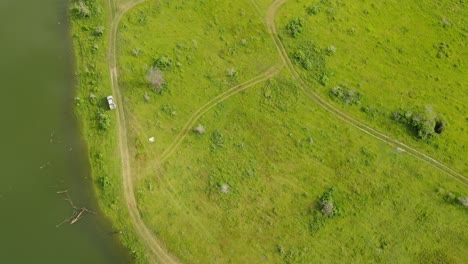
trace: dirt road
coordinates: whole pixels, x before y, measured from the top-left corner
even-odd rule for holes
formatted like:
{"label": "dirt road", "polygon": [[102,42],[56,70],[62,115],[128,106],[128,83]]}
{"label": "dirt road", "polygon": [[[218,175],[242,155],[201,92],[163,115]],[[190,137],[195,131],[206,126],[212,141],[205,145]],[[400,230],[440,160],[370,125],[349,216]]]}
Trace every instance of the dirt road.
{"label": "dirt road", "polygon": [[133,7],[143,2],[142,0],[129,1],[124,5],[117,6],[115,0],[108,0],[111,15],[110,28],[111,28],[109,40],[109,65],[111,80],[111,88],[118,106],[116,113],[117,115],[117,120],[119,144],[119,148],[121,159],[122,173],[124,196],[129,213],[137,234],[148,250],[149,256],[149,261],[153,263],[179,263],[176,257],[170,254],[161,242],[156,238],[151,230],[145,224],[139,213],[135,197],[130,162],[127,134],[127,127],[124,106],[119,86],[118,80],[116,40],[117,32],[119,23],[124,14]]}

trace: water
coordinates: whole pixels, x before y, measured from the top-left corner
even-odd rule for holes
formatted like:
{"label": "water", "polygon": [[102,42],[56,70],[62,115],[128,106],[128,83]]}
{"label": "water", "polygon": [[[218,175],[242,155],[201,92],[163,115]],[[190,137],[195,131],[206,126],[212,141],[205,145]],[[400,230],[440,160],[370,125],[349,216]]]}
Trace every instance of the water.
{"label": "water", "polygon": [[126,263],[130,262],[125,250],[119,246],[110,224],[104,220],[100,212],[96,215],[87,215],[74,225],[65,224],[57,228],[56,225],[71,215],[73,211],[70,206],[57,191],[68,190],[74,203],[94,211],[98,211],[93,195],[85,151],[79,139],[77,124],[72,111],[73,85],[73,62],[66,13],[68,0],[0,0],[0,202],[0,263]]}

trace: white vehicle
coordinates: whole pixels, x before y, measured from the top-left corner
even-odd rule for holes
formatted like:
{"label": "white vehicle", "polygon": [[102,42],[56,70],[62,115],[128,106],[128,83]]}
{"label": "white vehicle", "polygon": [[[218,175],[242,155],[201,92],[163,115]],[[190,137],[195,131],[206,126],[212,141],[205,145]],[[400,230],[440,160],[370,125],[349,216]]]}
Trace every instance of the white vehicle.
{"label": "white vehicle", "polygon": [[116,108],[116,104],[115,104],[113,96],[107,96],[107,101],[109,105],[109,108],[112,110]]}

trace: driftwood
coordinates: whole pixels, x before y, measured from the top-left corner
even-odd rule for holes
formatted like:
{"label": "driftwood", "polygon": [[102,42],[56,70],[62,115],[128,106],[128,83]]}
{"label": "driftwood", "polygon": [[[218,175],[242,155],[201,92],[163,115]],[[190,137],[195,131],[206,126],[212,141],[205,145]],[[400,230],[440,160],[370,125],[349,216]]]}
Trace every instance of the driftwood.
{"label": "driftwood", "polygon": [[55,226],[58,227],[65,223],[73,224],[77,222],[87,213],[92,214],[96,214],[95,212],[91,211],[84,207],[77,207],[73,202],[70,196],[69,195],[68,190],[63,190],[65,191],[57,191],[57,194],[64,194],[66,197],[63,199],[69,202],[70,207],[74,210],[71,216]]}

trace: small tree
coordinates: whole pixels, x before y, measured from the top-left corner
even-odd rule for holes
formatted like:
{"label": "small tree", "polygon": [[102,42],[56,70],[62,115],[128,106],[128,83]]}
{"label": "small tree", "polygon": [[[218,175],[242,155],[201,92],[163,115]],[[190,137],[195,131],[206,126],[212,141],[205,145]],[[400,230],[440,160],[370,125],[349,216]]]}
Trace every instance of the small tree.
{"label": "small tree", "polygon": [[86,4],[82,1],[78,1],[80,2],[74,4],[73,8],[73,12],[78,16],[85,18],[86,18],[90,17],[90,13],[91,13],[89,9]]}
{"label": "small tree", "polygon": [[155,67],[151,67],[148,71],[147,76],[146,74],[146,79],[152,87],[157,93],[162,93],[163,87],[165,83],[164,77],[162,72],[159,68]]}
{"label": "small tree", "polygon": [[195,127],[193,131],[196,132],[196,133],[201,135],[205,133],[206,131],[205,127],[202,125],[200,124],[196,127]]}
{"label": "small tree", "polygon": [[334,212],[334,205],[333,201],[327,200],[323,200],[325,201],[320,201],[321,211],[324,216],[329,217],[333,216]]}
{"label": "small tree", "polygon": [[105,29],[104,26],[99,26],[95,29],[94,34],[94,35],[99,37],[103,35]]}
{"label": "small tree", "polygon": [[304,23],[302,19],[298,18],[290,20],[286,26],[286,29],[290,35],[294,38],[296,38],[303,30],[303,25]]}
{"label": "small tree", "polygon": [[468,207],[468,197],[459,197],[458,200],[458,202],[462,205],[466,207]]}

